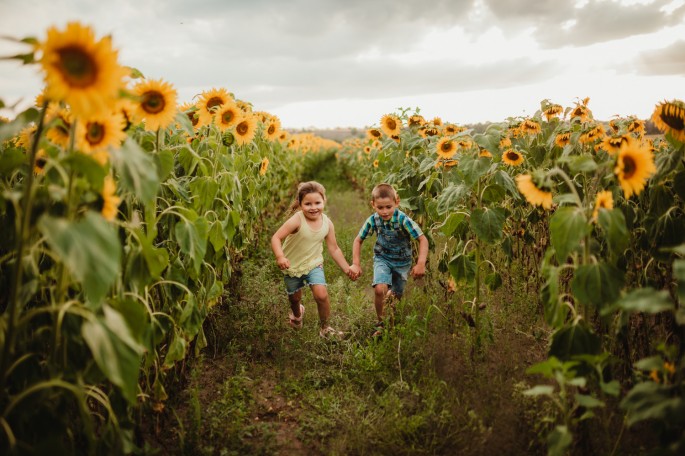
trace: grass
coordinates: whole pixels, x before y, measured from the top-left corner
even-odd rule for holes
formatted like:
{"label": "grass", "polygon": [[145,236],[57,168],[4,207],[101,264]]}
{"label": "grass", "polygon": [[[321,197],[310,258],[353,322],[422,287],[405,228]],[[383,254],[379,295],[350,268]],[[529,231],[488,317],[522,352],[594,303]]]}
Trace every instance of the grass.
{"label": "grass", "polygon": [[[243,262],[241,280],[237,293],[213,310],[204,327],[210,345],[192,363],[187,382],[170,396],[161,428],[172,425],[179,433],[164,432],[149,440],[164,454],[205,455],[262,454],[297,455],[546,454],[535,427],[520,417],[535,416],[538,405],[521,400],[520,383],[526,381],[525,368],[544,358],[547,340],[532,304],[536,301],[524,292],[523,281],[511,280],[512,285],[484,295],[484,351],[478,359],[471,356],[472,329],[459,314],[471,293],[466,288],[449,295],[438,283],[438,272],[432,272],[421,282],[409,281],[406,298],[398,304],[395,328],[376,341],[369,338],[375,318],[372,297],[372,240],[363,244],[363,277],[352,283],[337,267],[324,250],[326,276],[332,307],[331,325],[346,332],[346,339],[335,342],[319,338],[315,302],[307,291],[302,302],[307,309],[303,330],[295,331],[287,326],[288,305],[281,276],[269,247],[268,233],[273,232],[281,221],[274,218],[251,256]],[[329,168],[315,176],[328,188],[327,212],[335,225],[338,244],[350,260],[352,241],[371,210],[367,195],[360,195]]]}

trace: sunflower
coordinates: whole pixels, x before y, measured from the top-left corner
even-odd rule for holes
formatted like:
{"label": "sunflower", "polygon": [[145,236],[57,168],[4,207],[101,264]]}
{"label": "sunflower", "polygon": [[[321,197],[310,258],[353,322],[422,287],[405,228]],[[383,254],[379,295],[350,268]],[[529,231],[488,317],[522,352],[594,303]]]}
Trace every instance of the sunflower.
{"label": "sunflower", "polygon": [[108,175],[104,180],[101,195],[103,202],[101,213],[104,218],[109,221],[113,221],[116,217],[118,212],[118,207],[121,202],[121,198],[116,195],[116,185],[112,177]]}
{"label": "sunflower", "polygon": [[577,103],[574,109],[570,113],[571,119],[577,118],[580,122],[584,122],[591,118],[591,112],[587,106],[588,98],[585,98],[582,104]]}
{"label": "sunflower", "polygon": [[96,41],[93,30],[76,22],[70,22],[62,32],[53,27],[48,29],[45,42],[38,44],[38,49],[42,54],[40,62],[45,74],[45,95],[49,100],[66,102],[70,106],[74,117],[88,117],[110,111],[117,96],[119,89],[123,87],[123,78],[126,72],[117,62],[117,51],[113,49],[110,37],[104,37]]}
{"label": "sunflower", "polygon": [[139,98],[137,105],[137,115],[145,121],[145,129],[149,131],[154,131],[167,128],[174,120],[177,104],[177,93],[171,84],[161,80],[144,80],[138,83],[134,88],[134,92]]}
{"label": "sunflower", "polygon": [[210,124],[218,107],[228,103],[230,101],[234,101],[232,96],[225,88],[212,88],[211,90],[200,93],[200,98],[197,103],[198,113],[203,125]]}
{"label": "sunflower", "polygon": [[618,176],[619,182],[623,190],[625,198],[630,198],[633,194],[638,195],[643,189],[648,178],[656,172],[653,156],[649,147],[646,143],[639,143],[635,141],[631,144],[627,144],[622,146],[619,151],[614,173]]}
{"label": "sunflower", "polygon": [[438,127],[442,126],[443,124],[443,122],[441,118],[436,116],[430,122],[433,126]]}
{"label": "sunflower", "polygon": [[78,149],[84,153],[89,154],[106,151],[110,147],[118,148],[127,136],[123,129],[125,122],[123,118],[120,114],[115,114],[111,115],[103,115],[91,118],[85,121],[78,123],[76,127],[76,144]]}
{"label": "sunflower", "polygon": [[597,125],[593,125],[588,129],[579,137],[578,141],[583,144],[591,143],[603,137],[605,133],[604,127],[600,124],[595,124]]}
{"label": "sunflower", "polygon": [[516,178],[517,187],[521,193],[530,204],[535,205],[539,205],[548,210],[552,208],[552,193],[537,186],[533,180],[533,177],[529,174],[519,174]]}
{"label": "sunflower", "polygon": [[140,118],[137,111],[137,104],[132,99],[128,98],[120,98],[116,103],[115,107],[114,112],[122,115],[124,119],[125,123],[123,127],[123,131],[128,131],[132,125],[136,125],[141,122]]}
{"label": "sunflower", "polygon": [[416,114],[411,116],[410,116],[408,120],[408,126],[410,127],[419,126],[417,127],[423,126],[426,122],[425,118],[420,115]]}
{"label": "sunflower", "polygon": [[645,122],[642,120],[634,118],[630,118],[630,122],[628,124],[627,128],[628,132],[634,133],[640,137],[645,134]]}
{"label": "sunflower", "polygon": [[266,157],[264,157],[261,162],[259,174],[261,175],[259,176],[263,176],[266,174],[268,167],[269,163],[269,159]]}
{"label": "sunflower", "polygon": [[267,141],[273,141],[277,140],[281,132],[281,124],[280,119],[276,116],[271,116],[271,117],[265,126],[265,130],[264,130],[266,137]]}
{"label": "sunflower", "polygon": [[613,136],[606,136],[600,144],[601,148],[606,151],[610,155],[616,155],[623,146],[628,146],[632,144],[635,140],[632,136],[628,135],[615,135]]}
{"label": "sunflower", "polygon": [[367,129],[366,133],[368,138],[372,140],[376,140],[381,138],[382,137],[382,133],[379,129],[375,128],[369,128],[371,129]]}
{"label": "sunflower", "polygon": [[502,161],[508,165],[513,166],[517,166],[521,165],[524,161],[524,159],[521,153],[514,149],[509,149],[505,151],[502,157]]}
{"label": "sunflower", "polygon": [[36,153],[33,170],[34,170],[34,174],[38,175],[42,174],[45,170],[45,166],[47,162],[46,159],[47,154],[44,149],[40,148]]}
{"label": "sunflower", "polygon": [[237,100],[235,101],[239,108],[245,113],[252,113],[252,104],[248,102],[241,100]]}
{"label": "sunflower", "polygon": [[73,119],[68,109],[63,108],[57,109],[50,113],[49,114],[51,118],[46,134],[47,139],[54,144],[66,149],[69,145],[70,131]]}
{"label": "sunflower", "polygon": [[491,152],[486,149],[481,148],[479,153],[479,157],[491,158],[492,156]]}
{"label": "sunflower", "polygon": [[255,135],[256,131],[257,123],[257,119],[250,113],[243,113],[236,125],[234,134],[235,136],[235,142],[239,145],[244,145],[252,141]]}
{"label": "sunflower", "polygon": [[370,154],[372,149],[371,146],[367,146],[369,145],[365,146],[364,146],[363,150],[366,155]]}
{"label": "sunflower", "polygon": [[527,119],[518,127],[524,134],[533,135],[538,135],[541,131],[541,127],[539,123],[531,119]]}
{"label": "sunflower", "polygon": [[214,118],[215,119],[215,123],[222,132],[238,124],[238,122],[243,118],[243,113],[235,102],[230,101],[218,107]]}
{"label": "sunflower", "polygon": [[543,113],[545,116],[547,121],[549,121],[553,118],[555,118],[559,116],[563,111],[563,107],[562,106],[557,104],[554,104],[545,109]]}
{"label": "sunflower", "polygon": [[387,114],[381,117],[381,128],[384,133],[388,136],[398,136],[402,127],[402,123],[400,119],[396,116],[391,114]]}
{"label": "sunflower", "polygon": [[611,191],[601,191],[597,193],[592,218],[595,223],[599,214],[599,210],[602,209],[610,210],[613,209],[613,199]]}
{"label": "sunflower", "polygon": [[443,137],[437,142],[436,147],[436,152],[441,159],[448,159],[454,156],[457,150],[457,143],[449,138],[447,137]]}
{"label": "sunflower", "polygon": [[448,160],[444,160],[443,165],[444,167],[449,169],[450,168],[458,165],[459,161],[454,159],[446,159]]}
{"label": "sunflower", "polygon": [[33,141],[37,140],[36,136],[37,126],[35,125],[29,125],[20,131],[16,143],[17,146],[29,150],[32,145]]}
{"label": "sunflower", "polygon": [[505,136],[500,139],[499,146],[501,149],[505,149],[511,147],[512,144],[511,139],[509,136]]}
{"label": "sunflower", "polygon": [[562,148],[569,144],[571,139],[571,132],[564,132],[556,135],[554,142],[558,147]]}
{"label": "sunflower", "polygon": [[278,136],[278,140],[281,142],[285,142],[288,141],[288,132],[286,131],[281,131]]}
{"label": "sunflower", "polygon": [[680,142],[685,142],[685,103],[679,100],[673,100],[669,102],[665,101],[657,105],[651,119],[657,128],[662,132],[667,133]]}
{"label": "sunflower", "polygon": [[443,134],[447,136],[452,136],[457,134],[460,132],[465,130],[465,128],[464,127],[460,127],[454,124],[448,123],[450,124],[446,124],[443,128]]}
{"label": "sunflower", "polygon": [[379,164],[379,160],[377,158],[375,161],[374,159],[373,166],[374,168],[378,168]]}

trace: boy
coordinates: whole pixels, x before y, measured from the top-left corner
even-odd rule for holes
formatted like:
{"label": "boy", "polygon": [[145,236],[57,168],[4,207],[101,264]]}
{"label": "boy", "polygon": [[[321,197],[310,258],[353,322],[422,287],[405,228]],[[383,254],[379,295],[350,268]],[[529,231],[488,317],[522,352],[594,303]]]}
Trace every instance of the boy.
{"label": "boy", "polygon": [[378,320],[373,337],[380,335],[383,327],[384,307],[386,298],[391,299],[401,299],[412,263],[411,237],[419,241],[418,259],[411,273],[414,278],[422,278],[425,274],[425,267],[428,250],[428,242],[420,227],[408,216],[398,209],[400,199],[395,190],[391,185],[384,183],[378,185],[373,189],[371,203],[375,211],[366,221],[353,242],[353,263],[350,269],[350,273],[358,277],[361,273],[360,260],[362,243],[372,232],[376,232],[377,238],[374,248],[374,276],[372,285],[374,289],[374,303]]}

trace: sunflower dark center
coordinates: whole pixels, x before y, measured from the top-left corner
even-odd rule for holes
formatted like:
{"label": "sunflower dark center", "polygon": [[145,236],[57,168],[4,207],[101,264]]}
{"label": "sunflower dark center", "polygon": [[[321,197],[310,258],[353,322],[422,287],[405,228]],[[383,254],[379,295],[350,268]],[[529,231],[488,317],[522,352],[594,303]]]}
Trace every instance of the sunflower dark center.
{"label": "sunflower dark center", "polygon": [[87,123],[87,129],[86,138],[88,142],[92,145],[96,145],[102,142],[105,136],[105,129],[103,125],[99,123],[95,122]]}
{"label": "sunflower dark center", "polygon": [[267,133],[270,135],[274,134],[276,130],[275,125],[270,125],[268,129],[267,128]]}
{"label": "sunflower dark center", "polygon": [[236,128],[236,132],[241,135],[241,136],[246,134],[248,131],[248,126],[247,122],[241,122]]}
{"label": "sunflower dark center", "polygon": [[519,156],[516,152],[511,151],[506,153],[507,157],[507,158],[512,161],[514,161],[518,160]]}
{"label": "sunflower dark center", "polygon": [[[684,115],[680,117],[671,115],[667,115],[662,113],[661,116],[661,120],[672,129],[678,131],[683,131],[685,128],[685,115]],[[685,112],[680,113],[685,114]]]}
{"label": "sunflower dark center", "polygon": [[626,156],[623,160],[623,167],[624,179],[629,179],[634,175],[637,168],[636,164],[632,157],[628,156]]}
{"label": "sunflower dark center", "polygon": [[441,146],[441,150],[444,152],[450,152],[452,149],[452,143],[448,141],[445,141]]}
{"label": "sunflower dark center", "polygon": [[386,126],[391,130],[395,130],[397,125],[394,119],[387,119],[386,122]]}
{"label": "sunflower dark center", "polygon": [[210,110],[215,107],[223,104],[223,99],[219,97],[212,97],[207,101],[206,106],[208,110]]}
{"label": "sunflower dark center", "polygon": [[91,86],[96,80],[99,69],[89,53],[85,52],[82,48],[75,46],[70,46],[60,49],[57,53],[59,57],[57,65],[68,85],[78,88],[85,88]]}
{"label": "sunflower dark center", "polygon": [[223,113],[222,114],[222,122],[225,123],[229,123],[233,120],[235,116],[234,112],[229,110]]}
{"label": "sunflower dark center", "polygon": [[163,111],[165,107],[166,103],[164,96],[160,92],[154,91],[150,91],[143,94],[141,106],[146,113],[153,114],[157,114]]}
{"label": "sunflower dark center", "polygon": [[199,119],[195,116],[195,112],[188,112],[186,114],[190,121],[193,126],[196,126],[199,121]]}

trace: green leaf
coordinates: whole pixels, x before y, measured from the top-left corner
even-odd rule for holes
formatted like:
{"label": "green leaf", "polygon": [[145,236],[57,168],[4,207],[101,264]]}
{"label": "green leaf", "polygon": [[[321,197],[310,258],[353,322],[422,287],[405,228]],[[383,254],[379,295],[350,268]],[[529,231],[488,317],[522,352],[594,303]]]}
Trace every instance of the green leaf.
{"label": "green leaf", "polygon": [[187,216],[178,221],[175,225],[175,237],[182,252],[191,258],[196,274],[200,270],[206,250],[209,228],[206,219],[198,216],[195,212],[191,210],[186,211]]}
{"label": "green leaf", "polygon": [[489,289],[493,291],[498,289],[502,284],[502,279],[501,275],[497,272],[493,272],[486,276],[485,281],[485,283]]}
{"label": "green leaf", "polygon": [[82,326],[81,330],[83,338],[93,354],[93,358],[100,369],[111,382],[120,388],[123,395],[131,404],[136,403],[138,390],[138,375],[143,349],[131,335],[128,327],[123,317],[115,310],[108,306],[103,306],[104,316],[99,318],[86,321]]}
{"label": "green leaf", "polygon": [[215,179],[210,176],[200,177],[195,179],[190,183],[189,188],[194,198],[193,201],[193,207],[199,212],[204,212],[213,206],[215,197],[216,197],[219,186]]}
{"label": "green leaf", "polygon": [[568,163],[569,169],[572,174],[583,173],[590,173],[596,171],[597,165],[593,158],[591,156],[583,155],[578,156],[572,156],[566,157]]}
{"label": "green leaf", "polygon": [[165,248],[157,248],[153,246],[152,242],[142,230],[137,230],[141,244],[142,252],[146,264],[151,277],[154,279],[158,279],[169,264],[169,251]]}
{"label": "green leaf", "polygon": [[178,111],[175,116],[175,120],[188,135],[192,137],[195,135],[194,129],[191,121],[189,117],[183,111]]}
{"label": "green leaf", "polygon": [[39,111],[34,108],[30,108],[17,115],[15,119],[7,123],[0,123],[0,144],[4,143],[6,140],[15,136],[23,129],[33,122],[37,122],[39,118]]}
{"label": "green leaf", "polygon": [[482,176],[487,172],[491,165],[490,159],[482,157],[476,157],[466,156],[459,161],[458,168],[464,177],[464,182],[469,185],[473,185]]}
{"label": "green leaf", "polygon": [[471,215],[470,225],[473,230],[480,239],[490,244],[494,244],[501,239],[506,215],[504,209],[500,208],[486,208],[474,209]]}
{"label": "green leaf", "polygon": [[450,213],[448,216],[440,227],[440,231],[447,236],[451,236],[457,228],[464,220],[468,214],[461,212]]}
{"label": "green leaf", "polygon": [[154,155],[157,167],[157,172],[160,182],[164,182],[169,176],[172,172],[174,168],[174,155],[172,151],[165,149]]}
{"label": "green leaf", "polygon": [[120,271],[121,249],[120,241],[114,228],[101,215],[88,211],[82,220],[73,223],[65,219],[43,216],[37,225],[50,246],[71,273],[82,285],[86,295],[93,304],[98,305],[115,281]]}
{"label": "green leaf", "polygon": [[674,305],[667,291],[663,290],[657,291],[650,287],[633,290],[617,302],[617,307],[624,311],[632,313],[639,312],[654,314],[673,309]]}
{"label": "green leaf", "polygon": [[681,397],[671,397],[670,388],[650,381],[636,384],[621,402],[620,407],[627,411],[627,422],[630,427],[638,422],[651,419],[664,423],[671,421],[676,421],[681,417],[685,407],[685,403]]}
{"label": "green leaf", "polygon": [[180,335],[178,331],[175,331],[168,350],[163,363],[164,367],[172,367],[176,361],[182,360],[185,356],[186,346],[187,344],[185,339]]}
{"label": "green leaf", "polygon": [[543,273],[546,279],[540,292],[544,307],[544,317],[546,322],[555,329],[562,326],[570,309],[561,301],[559,291],[559,270],[555,267],[548,267]]}
{"label": "green leaf", "polygon": [[673,275],[677,281],[677,294],[679,301],[681,304],[680,310],[681,309],[685,308],[685,260],[681,259],[673,261]]}
{"label": "green leaf", "polygon": [[619,296],[624,283],[622,271],[615,267],[607,264],[597,263],[598,264],[581,265],[576,269],[571,286],[574,296],[583,304],[590,304],[601,310],[604,307],[613,303]]}
{"label": "green leaf", "polygon": [[551,243],[556,252],[557,259],[561,264],[565,263],[568,256],[571,252],[579,248],[580,242],[590,230],[591,228],[582,210],[576,207],[560,207],[550,219],[550,237]]}
{"label": "green leaf", "polygon": [[438,204],[437,209],[439,214],[443,214],[454,211],[459,207],[461,203],[470,193],[470,189],[461,183],[457,184],[450,183],[437,197],[437,202]]}
{"label": "green leaf", "polygon": [[529,396],[537,396],[542,395],[551,396],[554,392],[554,387],[550,385],[537,385],[523,392],[524,395]]}
{"label": "green leaf", "polygon": [[557,357],[551,356],[546,359],[527,368],[525,372],[530,375],[540,374],[547,378],[551,378],[554,376],[554,372],[562,369],[563,365],[561,361]]}
{"label": "green leaf", "polygon": [[223,247],[225,246],[226,240],[223,227],[221,221],[214,221],[211,225],[208,238],[214,249],[214,251],[218,252],[222,251]]}
{"label": "green leaf", "polygon": [[603,392],[612,396],[617,397],[621,390],[621,385],[617,380],[613,380],[609,382],[600,382],[600,386]]}
{"label": "green leaf", "polygon": [[548,434],[547,438],[548,456],[564,456],[567,450],[573,441],[573,437],[567,426],[558,425]]}
{"label": "green leaf", "polygon": [[476,266],[474,261],[467,255],[458,254],[449,262],[448,269],[455,281],[462,281],[460,280],[470,281],[474,279],[475,277]]}
{"label": "green leaf", "polygon": [[589,354],[595,354],[599,353],[601,346],[601,342],[598,336],[591,331],[583,322],[577,323],[557,330],[553,335],[549,353],[554,356],[563,361],[570,360],[574,355]]}
{"label": "green leaf", "polygon": [[599,224],[606,234],[606,239],[610,249],[616,255],[620,255],[629,246],[630,240],[630,234],[627,228],[625,217],[622,211],[619,209],[608,210],[600,208],[598,218]]}
{"label": "green leaf", "polygon": [[592,396],[576,393],[575,396],[575,401],[581,406],[586,408],[590,408],[603,407],[605,406],[604,402]]}
{"label": "green leaf", "polygon": [[157,193],[159,185],[159,179],[155,162],[151,155],[146,152],[131,138],[128,137],[120,149],[111,149],[112,164],[121,177],[121,181],[125,187],[134,193],[143,203],[147,203],[151,202]]}
{"label": "green leaf", "polygon": [[0,153],[0,175],[8,176],[13,173],[16,169],[25,164],[28,164],[28,157],[22,150],[15,148],[9,148]]}
{"label": "green leaf", "polygon": [[515,198],[520,198],[520,194],[513,179],[509,174],[502,170],[499,170],[493,174],[491,181],[496,184],[504,188],[511,195]]}
{"label": "green leaf", "polygon": [[97,191],[102,191],[104,179],[107,173],[107,169],[100,164],[100,163],[90,156],[82,153],[76,153],[68,155],[64,160],[64,164],[76,173],[84,176],[93,188]]}

